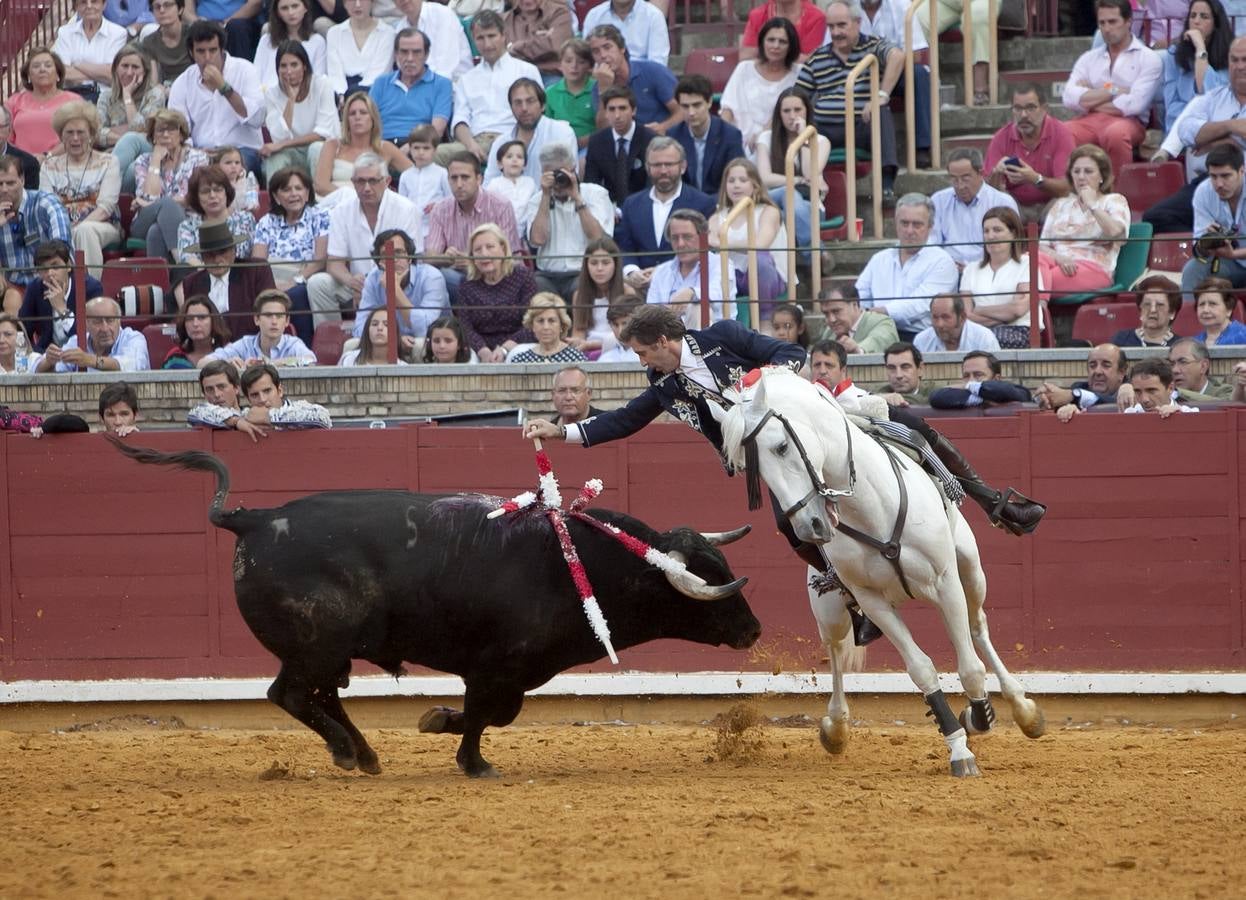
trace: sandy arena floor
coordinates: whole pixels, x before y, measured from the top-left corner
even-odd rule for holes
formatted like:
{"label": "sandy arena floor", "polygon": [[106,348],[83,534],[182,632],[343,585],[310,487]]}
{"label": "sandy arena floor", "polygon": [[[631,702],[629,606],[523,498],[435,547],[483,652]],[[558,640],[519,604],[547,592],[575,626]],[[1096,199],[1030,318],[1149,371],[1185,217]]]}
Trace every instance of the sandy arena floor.
{"label": "sandy arena floor", "polygon": [[[1245,879],[1246,729],[1229,725],[1205,727],[1056,726],[1039,742],[1026,741],[1010,724],[975,745],[984,778],[961,781],[947,776],[946,750],[931,724],[858,727],[846,757],[827,757],[812,726],[765,725],[738,732],[710,726],[523,726],[486,733],[484,753],[504,775],[495,781],[468,781],[453,766],[456,738],[396,729],[365,729],[386,770],[378,778],[339,772],[311,732],[172,729],[125,721],[74,733],[1,733],[0,897],[537,897],[546,895],[644,897],[1208,897],[1241,896]],[[724,760],[724,738],[737,750]]]}

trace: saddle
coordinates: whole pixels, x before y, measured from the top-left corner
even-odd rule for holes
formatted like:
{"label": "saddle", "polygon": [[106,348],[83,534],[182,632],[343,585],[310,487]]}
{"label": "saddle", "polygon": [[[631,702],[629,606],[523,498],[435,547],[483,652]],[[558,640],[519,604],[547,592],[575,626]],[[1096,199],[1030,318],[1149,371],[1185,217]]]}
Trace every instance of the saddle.
{"label": "saddle", "polygon": [[963,489],[953,476],[935,464],[936,457],[925,438],[920,434],[907,428],[902,431],[882,430],[880,420],[849,414],[845,415],[867,435],[886,450],[897,452],[918,465],[940,489],[948,503],[958,503],[964,496]]}

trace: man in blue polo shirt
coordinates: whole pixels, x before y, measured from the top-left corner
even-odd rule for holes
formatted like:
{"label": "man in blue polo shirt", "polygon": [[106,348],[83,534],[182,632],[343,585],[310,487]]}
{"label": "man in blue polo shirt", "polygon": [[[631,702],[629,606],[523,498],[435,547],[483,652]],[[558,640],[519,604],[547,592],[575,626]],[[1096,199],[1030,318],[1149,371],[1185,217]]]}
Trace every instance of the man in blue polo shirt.
{"label": "man in blue polo shirt", "polygon": [[595,63],[592,75],[597,82],[594,91],[594,103],[599,109],[597,120],[598,128],[608,124],[599,102],[599,93],[615,85],[630,87],[636,98],[636,122],[647,127],[653,133],[663,135],[671,128],[683,120],[684,115],[675,98],[676,77],[665,66],[643,60],[631,59],[622,33],[614,25],[599,25],[589,33],[588,39]]}
{"label": "man in blue polo shirt", "polygon": [[400,31],[395,38],[394,53],[397,70],[375,80],[368,92],[380,111],[384,139],[401,145],[405,143],[412,129],[421,124],[430,124],[443,136],[452,111],[452,86],[450,81],[427,68],[429,41],[427,35],[417,29],[408,27]]}

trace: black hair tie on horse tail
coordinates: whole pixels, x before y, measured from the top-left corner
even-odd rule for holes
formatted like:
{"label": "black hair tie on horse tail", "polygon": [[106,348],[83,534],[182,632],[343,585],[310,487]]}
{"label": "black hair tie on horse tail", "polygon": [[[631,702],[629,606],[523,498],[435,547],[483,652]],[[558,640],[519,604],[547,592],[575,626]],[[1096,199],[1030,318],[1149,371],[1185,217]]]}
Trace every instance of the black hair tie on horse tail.
{"label": "black hair tie on horse tail", "polygon": [[748,506],[749,510],[756,510],[760,508],[762,503],[757,444],[754,439],[745,443],[745,454],[746,479]]}

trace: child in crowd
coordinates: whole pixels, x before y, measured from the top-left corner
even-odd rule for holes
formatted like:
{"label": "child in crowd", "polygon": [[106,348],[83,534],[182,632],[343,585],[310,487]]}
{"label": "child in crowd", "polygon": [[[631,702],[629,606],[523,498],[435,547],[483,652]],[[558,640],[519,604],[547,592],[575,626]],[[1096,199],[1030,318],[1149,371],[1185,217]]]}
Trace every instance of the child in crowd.
{"label": "child in crowd", "polygon": [[99,399],[99,416],[107,432],[122,438],[139,430],[137,423],[139,404],[135,389],[126,381],[118,381],[107,386],[102,390]]}
{"label": "child in crowd", "polygon": [[235,196],[230,212],[249,211],[254,212],[259,207],[258,185],[255,175],[246,169],[241,153],[236,147],[226,145],[215,149],[210,155],[210,160],[224,170],[234,188]]}
{"label": "child in crowd", "polygon": [[605,346],[598,358],[597,362],[628,363],[640,364],[640,360],[635,351],[621,341],[620,336],[624,328],[630,321],[633,313],[642,303],[633,297],[611,305],[607,312],[607,321],[614,335],[614,341]]}
{"label": "child in crowd", "polygon": [[536,185],[532,178],[523,174],[527,161],[527,150],[522,142],[514,140],[501,143],[495,150],[495,157],[502,174],[489,180],[484,186],[490,193],[503,198],[511,203],[515,214],[515,219],[521,235],[526,231],[523,215],[529,199],[536,190]]}
{"label": "child in crowd", "polygon": [[278,366],[307,366],[316,364],[316,357],[300,338],[286,332],[290,319],[291,301],[284,292],[274,289],[261,291],[254,301],[254,322],[258,329],[257,333],[247,335],[203,357],[198,364],[200,368],[214,360],[227,360],[241,370],[251,366],[266,364]]}
{"label": "child in crowd", "polygon": [[576,136],[581,158],[582,158],[589,138],[597,129],[594,97],[595,79],[590,77],[593,66],[592,52],[587,41],[577,38],[571,38],[564,42],[560,51],[560,69],[564,78],[548,87],[546,113],[549,118],[564,121],[570,124]]}
{"label": "child in crowd", "polygon": [[799,305],[792,303],[782,303],[774,309],[771,319],[771,328],[773,336],[780,340],[796,343],[807,350],[809,346],[809,337],[804,320],[804,312]]}
{"label": "child in crowd", "polygon": [[422,357],[423,363],[475,363],[479,361],[468,345],[461,325],[455,316],[437,318],[428,327],[424,342]]}
{"label": "child in crowd", "polygon": [[428,216],[434,203],[443,198],[451,196],[446,169],[434,163],[434,152],[439,140],[438,132],[430,123],[416,126],[410,133],[406,149],[414,165],[402,173],[399,182],[399,193],[415,204],[420,211],[423,231],[422,238],[426,238],[429,227]]}

